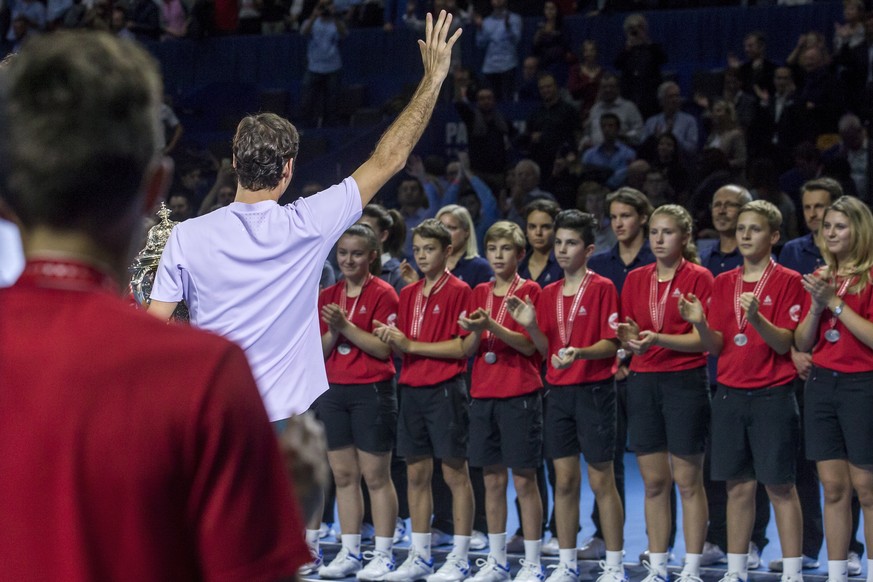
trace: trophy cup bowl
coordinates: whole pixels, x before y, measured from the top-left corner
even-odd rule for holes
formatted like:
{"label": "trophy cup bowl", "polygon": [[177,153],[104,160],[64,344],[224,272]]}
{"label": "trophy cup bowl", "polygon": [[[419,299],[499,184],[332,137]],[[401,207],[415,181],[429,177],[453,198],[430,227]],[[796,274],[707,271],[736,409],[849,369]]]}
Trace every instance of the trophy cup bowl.
{"label": "trophy cup bowl", "polygon": [[[172,230],[178,223],[169,219],[170,211],[162,201],[160,210],[156,213],[159,219],[158,223],[149,229],[146,241],[146,246],[139,252],[130,268],[131,276],[130,286],[132,294],[137,303],[144,307],[148,305],[153,284],[162,253]],[[188,322],[189,318],[188,308],[184,301],[180,301],[172,317],[175,320]]]}

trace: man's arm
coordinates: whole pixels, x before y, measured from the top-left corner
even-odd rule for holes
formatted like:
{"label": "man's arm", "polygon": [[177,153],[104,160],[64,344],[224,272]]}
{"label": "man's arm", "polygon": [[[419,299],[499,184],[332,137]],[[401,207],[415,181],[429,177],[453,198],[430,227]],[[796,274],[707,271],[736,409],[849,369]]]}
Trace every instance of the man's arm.
{"label": "man's arm", "polygon": [[427,14],[425,39],[418,41],[424,67],[424,75],[410,102],[379,140],[371,157],[360,166],[352,175],[360,191],[362,206],[366,206],[384,184],[405,165],[408,158],[428,123],[450,64],[452,48],[461,34],[460,28],[451,37],[447,38],[452,17],[442,10],[434,24],[432,14]]}
{"label": "man's arm", "polygon": [[170,319],[178,304],[178,302],[166,302],[155,300],[151,300],[146,311],[150,314],[162,320],[166,321]]}

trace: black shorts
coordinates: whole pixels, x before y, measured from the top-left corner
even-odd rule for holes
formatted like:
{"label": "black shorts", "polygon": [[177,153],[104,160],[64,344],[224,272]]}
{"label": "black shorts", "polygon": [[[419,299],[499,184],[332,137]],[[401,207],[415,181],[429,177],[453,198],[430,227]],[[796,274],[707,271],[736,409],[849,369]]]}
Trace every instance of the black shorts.
{"label": "black shorts", "polygon": [[710,415],[710,394],[706,366],[688,370],[669,372],[630,372],[627,381],[628,426],[630,447],[636,454],[642,454],[666,451],[678,455],[694,455],[703,453],[709,429]]}
{"label": "black shorts", "polygon": [[719,384],[712,405],[712,442],[711,479],[717,481],[740,480],[756,480],[766,485],[794,484],[796,473],[796,459],[799,442],[799,411],[795,395],[794,381],[782,386],[758,389],[738,389]]}
{"label": "black shorts", "polygon": [[814,461],[834,460],[839,459],[846,460],[857,466],[873,466],[873,372],[841,373],[819,367],[813,367],[806,384],[804,411],[805,439],[807,458]]}
{"label": "black shorts", "polygon": [[424,387],[401,386],[402,394],[398,424],[397,452],[399,456],[408,457],[431,456],[440,459],[447,458],[466,459],[468,442],[469,420],[466,386],[463,373],[451,379],[436,385]]}
{"label": "black shorts", "polygon": [[329,389],[317,399],[313,406],[318,419],[324,423],[329,450],[336,450],[351,446],[368,453],[382,453],[391,451],[395,441],[397,421],[397,402],[394,378],[382,382],[357,385],[330,384]]}
{"label": "black shorts", "polygon": [[615,445],[616,421],[616,397],[613,377],[602,382],[563,386],[547,385],[544,395],[544,441],[546,458],[555,459],[576,456],[582,453],[587,463],[601,463],[613,460]]}
{"label": "black shorts", "polygon": [[536,468],[542,464],[543,426],[542,396],[540,390],[530,394],[503,399],[491,398],[473,398],[470,407],[470,421],[468,453],[470,466],[477,467],[498,465],[515,469]]}

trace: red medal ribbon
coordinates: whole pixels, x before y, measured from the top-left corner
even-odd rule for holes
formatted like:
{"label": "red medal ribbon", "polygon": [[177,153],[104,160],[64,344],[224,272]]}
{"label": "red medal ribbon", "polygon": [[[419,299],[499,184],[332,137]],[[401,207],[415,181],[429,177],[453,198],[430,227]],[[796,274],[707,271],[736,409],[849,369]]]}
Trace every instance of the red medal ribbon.
{"label": "red medal ribbon", "polygon": [[[514,278],[505,296],[502,298],[495,321],[498,325],[502,325],[507,312],[506,301],[508,297],[512,296],[522,278],[516,273]],[[486,310],[490,316],[493,306],[493,293],[496,282],[491,282],[486,302]],[[492,332],[487,331],[482,335],[487,335],[487,346],[486,351],[493,352],[493,348],[496,338]]]}
{"label": "red medal ribbon", "polygon": [[340,300],[340,306],[349,321],[353,318],[359,300],[363,294],[366,286],[372,280],[373,276],[372,274],[368,273],[359,293],[355,299],[350,310],[345,311],[348,299],[347,295],[348,281],[347,279],[346,282],[341,291]]}
{"label": "red medal ribbon", "polygon": [[[737,279],[734,296],[734,309],[739,333],[743,333],[748,322],[746,315],[742,310],[740,302],[740,296],[742,292],[743,278],[744,267],[741,267]],[[756,283],[752,292],[756,299],[760,297],[767,282],[775,269],[776,265],[775,261],[771,258],[761,277]]]}
{"label": "red medal ribbon", "polygon": [[[846,294],[849,286],[856,280],[856,277],[850,276],[845,279],[840,286],[836,292],[836,296],[843,301],[843,298]],[[837,319],[836,315],[832,315],[829,322],[829,328],[832,329],[836,328]],[[834,278],[835,282],[836,282],[836,277]]]}
{"label": "red medal ribbon", "polygon": [[38,287],[78,291],[87,291],[98,289],[118,294],[119,287],[112,277],[104,271],[92,265],[80,261],[61,259],[47,259],[37,258],[28,261],[19,280]]}
{"label": "red medal ribbon", "polygon": [[447,269],[436,282],[427,298],[424,297],[424,287],[427,281],[424,281],[415,299],[412,323],[409,336],[412,339],[417,339],[420,333],[424,316],[426,312],[428,303],[430,298],[438,293],[445,285],[449,281],[450,272]]}
{"label": "red medal ribbon", "polygon": [[557,319],[559,335],[563,347],[568,347],[573,326],[580,304],[594,271],[587,269],[584,277],[577,290],[573,300],[569,317],[565,320],[563,314],[563,298],[562,287],[558,289],[558,295],[556,303]]}
{"label": "red medal ribbon", "polygon": [[680,272],[686,262],[684,258],[680,261],[659,302],[657,297],[658,291],[658,284],[657,263],[654,267],[650,283],[649,303],[651,319],[656,332],[661,332],[663,326],[666,309],[666,303],[671,291],[673,282],[677,279]]}

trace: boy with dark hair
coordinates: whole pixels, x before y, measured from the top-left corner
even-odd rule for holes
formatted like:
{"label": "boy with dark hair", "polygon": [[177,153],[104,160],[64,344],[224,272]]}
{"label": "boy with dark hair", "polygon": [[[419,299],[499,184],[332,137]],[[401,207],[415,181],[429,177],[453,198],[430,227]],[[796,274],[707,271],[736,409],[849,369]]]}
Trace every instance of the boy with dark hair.
{"label": "boy with dark hair", "polygon": [[801,554],[802,522],[800,505],[795,486],[795,452],[798,446],[799,420],[794,383],[797,374],[790,353],[805,297],[799,273],[778,265],[771,257],[772,248],[778,240],[782,217],[780,211],[770,202],[758,200],[745,204],[738,213],[736,235],[744,265],[715,277],[711,298],[706,307],[693,295],[678,299],[681,316],[695,327],[706,351],[718,357],[718,388],[712,403],[712,479],[727,481],[727,571],[722,582],[745,582],[748,578],[748,551],[755,514],[755,499],[758,480],[764,484],[774,507],[783,554],[783,581],[801,582]]}
{"label": "boy with dark hair", "polygon": [[[374,333],[403,358],[399,384],[403,392],[398,417],[397,452],[407,463],[409,505],[412,524],[412,545],[406,561],[385,579],[400,582],[425,578],[430,582],[452,582],[466,579],[470,573],[468,554],[472,530],[474,499],[467,466],[468,416],[465,375],[467,352],[474,339],[457,324],[467,314],[473,289],[449,273],[445,265],[452,252],[451,234],[441,222],[435,219],[426,219],[413,230],[413,251],[422,279],[402,289],[396,325],[374,322]],[[452,494],[454,545],[445,563],[435,574],[431,554],[431,518],[433,511],[431,484],[434,457],[441,460],[444,479]]]}
{"label": "boy with dark hair", "polygon": [[555,255],[564,272],[564,279],[546,287],[535,308],[532,301],[511,297],[507,299],[510,314],[528,333],[541,355],[549,360],[544,401],[545,454],[553,459],[556,472],[555,500],[560,561],[556,570],[549,578],[549,582],[578,582],[576,539],[579,520],[580,480],[580,451],[586,458],[590,485],[599,507],[606,546],[606,559],[601,580],[620,582],[626,580],[622,560],[623,538],[623,508],[615,485],[613,462],[615,442],[616,409],[612,367],[618,344],[615,334],[618,322],[618,296],[613,283],[587,269],[587,263],[594,250],[595,216],[576,210],[566,210],[558,214],[555,223]]}

